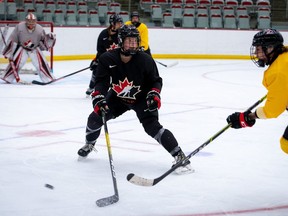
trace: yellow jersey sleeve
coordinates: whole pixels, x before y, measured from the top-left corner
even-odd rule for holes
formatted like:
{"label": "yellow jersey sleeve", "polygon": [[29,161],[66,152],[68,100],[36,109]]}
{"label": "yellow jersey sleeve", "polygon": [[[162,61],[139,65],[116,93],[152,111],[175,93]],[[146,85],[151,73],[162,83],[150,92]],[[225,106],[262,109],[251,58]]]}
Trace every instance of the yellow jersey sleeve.
{"label": "yellow jersey sleeve", "polygon": [[142,23],[137,27],[139,28],[137,28],[140,34],[141,42],[140,41],[140,46],[144,47],[145,52],[148,49],[149,45],[148,29],[146,25],[143,23]]}
{"label": "yellow jersey sleeve", "polygon": [[257,116],[264,119],[269,118],[275,118],[285,111],[288,106],[288,53],[286,52],[279,55],[277,58],[269,67],[264,73],[263,79],[262,83],[268,91],[267,95],[267,99],[263,107],[259,107],[256,111]]}

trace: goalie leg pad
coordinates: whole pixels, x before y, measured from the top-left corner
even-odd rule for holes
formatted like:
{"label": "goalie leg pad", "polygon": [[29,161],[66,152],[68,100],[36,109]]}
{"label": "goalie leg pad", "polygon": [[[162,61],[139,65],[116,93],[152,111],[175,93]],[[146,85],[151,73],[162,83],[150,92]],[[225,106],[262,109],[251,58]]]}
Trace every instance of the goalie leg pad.
{"label": "goalie leg pad", "polygon": [[44,82],[49,82],[53,80],[54,80],[54,76],[52,75],[51,70],[45,57],[41,50],[37,47],[37,48],[30,52],[29,51],[29,55],[31,59],[32,63],[35,67],[39,75],[40,79]]}
{"label": "goalie leg pad", "polygon": [[13,74],[13,69],[10,64],[9,64],[5,70],[5,72],[3,76],[2,78],[1,76],[1,79],[8,83],[12,83],[15,79],[14,72]]}
{"label": "goalie leg pad", "polygon": [[[26,51],[21,47],[19,47],[17,51],[13,57],[13,61],[15,66],[16,72],[18,75],[19,77],[19,72],[26,62],[28,57],[27,51]],[[4,75],[2,79],[9,83],[12,83],[15,79],[14,72],[13,74],[13,69],[10,64],[9,63],[5,70]]]}

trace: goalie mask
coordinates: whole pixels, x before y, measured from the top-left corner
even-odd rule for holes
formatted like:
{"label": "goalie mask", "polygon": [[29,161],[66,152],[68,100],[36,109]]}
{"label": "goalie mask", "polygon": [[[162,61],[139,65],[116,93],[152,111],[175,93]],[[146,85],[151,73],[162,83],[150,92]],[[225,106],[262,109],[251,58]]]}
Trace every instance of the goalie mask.
{"label": "goalie mask", "polygon": [[119,29],[118,36],[118,44],[121,49],[121,54],[125,55],[126,56],[135,55],[139,50],[140,39],[139,32],[135,26],[131,25],[124,25]]}
{"label": "goalie mask", "polygon": [[121,16],[117,14],[112,14],[109,18],[109,22],[111,31],[113,32],[117,32],[117,31],[123,24],[123,20]]}
{"label": "goalie mask", "polygon": [[282,36],[277,30],[273,29],[266,29],[259,32],[254,36],[250,50],[250,55],[251,59],[255,64],[255,65],[259,67],[263,67],[266,65],[271,65],[276,58],[283,52],[283,46],[284,48],[283,41],[284,41]]}
{"label": "goalie mask", "polygon": [[28,28],[29,32],[33,32],[36,26],[37,19],[35,15],[33,13],[29,13],[26,17],[25,19],[27,30]]}

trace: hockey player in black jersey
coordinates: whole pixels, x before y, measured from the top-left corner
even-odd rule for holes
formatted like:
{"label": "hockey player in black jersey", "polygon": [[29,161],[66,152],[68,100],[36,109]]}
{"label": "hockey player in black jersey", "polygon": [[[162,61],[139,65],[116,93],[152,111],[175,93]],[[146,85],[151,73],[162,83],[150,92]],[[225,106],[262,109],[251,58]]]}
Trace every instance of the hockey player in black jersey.
{"label": "hockey player in black jersey", "polygon": [[117,14],[112,14],[109,18],[109,25],[106,29],[102,30],[98,37],[97,42],[97,53],[95,58],[91,61],[90,65],[90,69],[92,72],[91,81],[90,79],[89,87],[86,91],[86,96],[87,94],[88,98],[93,91],[95,84],[95,75],[98,63],[99,57],[105,52],[114,49],[118,47],[118,30],[123,24],[123,20],[121,16]]}
{"label": "hockey player in black jersey", "polygon": [[[78,155],[85,158],[93,149],[97,139],[99,137],[102,125],[101,110],[105,110],[107,121],[116,118],[129,110],[134,110],[146,133],[156,140],[160,144],[175,158],[175,162],[182,160],[185,156],[173,134],[169,130],[164,128],[158,121],[158,110],[161,105],[160,93],[162,86],[162,79],[159,75],[157,67],[152,57],[140,49],[140,40],[139,33],[135,26],[130,26],[124,25],[119,29],[118,38],[120,48],[115,49],[108,52],[103,53],[99,59],[96,77],[95,78],[95,88],[92,94],[92,100],[94,111],[89,115],[86,130],[86,144],[78,151]],[[194,172],[189,161],[175,171],[179,174]]]}

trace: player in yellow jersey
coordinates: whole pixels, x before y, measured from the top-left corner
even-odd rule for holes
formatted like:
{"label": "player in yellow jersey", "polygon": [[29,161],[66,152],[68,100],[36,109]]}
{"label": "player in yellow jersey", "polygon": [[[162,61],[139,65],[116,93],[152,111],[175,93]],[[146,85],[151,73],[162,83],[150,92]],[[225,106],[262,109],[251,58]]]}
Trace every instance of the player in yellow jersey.
{"label": "player in yellow jersey", "polygon": [[[250,127],[254,125],[257,119],[263,119],[276,118],[288,108],[288,48],[283,45],[284,40],[281,34],[276,29],[266,29],[259,32],[254,36],[251,48],[250,55],[253,62],[259,67],[263,67],[268,66],[267,70],[265,70],[262,83],[268,91],[265,106],[257,108],[255,112],[243,112],[245,113],[236,112],[228,116],[227,122],[231,123],[231,127],[236,129],[246,127]],[[283,151],[288,154],[288,125],[280,139],[280,146]]]}
{"label": "player in yellow jersey", "polygon": [[136,27],[140,34],[140,40],[141,38],[140,46],[143,47],[144,51],[145,52],[150,55],[151,55],[150,47],[149,46],[149,42],[148,29],[145,23],[140,22],[140,16],[138,12],[137,11],[133,11],[135,12],[132,12],[130,17],[131,19],[131,20],[126,22],[125,25],[134,25]]}

